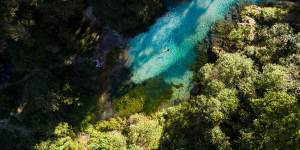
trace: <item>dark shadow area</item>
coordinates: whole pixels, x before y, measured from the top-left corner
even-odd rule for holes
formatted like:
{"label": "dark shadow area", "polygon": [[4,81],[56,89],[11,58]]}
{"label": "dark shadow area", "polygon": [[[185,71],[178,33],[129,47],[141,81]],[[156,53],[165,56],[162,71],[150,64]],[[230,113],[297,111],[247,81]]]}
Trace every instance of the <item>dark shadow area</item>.
{"label": "dark shadow area", "polygon": [[284,6],[289,7],[291,8],[289,9],[291,9],[289,13],[285,19],[285,21],[289,23],[295,30],[296,32],[300,32],[300,14],[299,16],[300,12],[300,1],[296,0],[292,0],[288,2],[282,2]]}
{"label": "dark shadow area", "polygon": [[129,0],[131,1],[125,0],[100,0],[102,1],[94,0],[89,0],[89,2],[95,9],[95,14],[99,19],[107,24],[114,29],[121,33],[125,35],[132,36],[140,33],[146,31],[149,26],[154,23],[156,19],[164,13],[166,9],[164,8],[163,1],[161,0],[154,1],[150,0]]}

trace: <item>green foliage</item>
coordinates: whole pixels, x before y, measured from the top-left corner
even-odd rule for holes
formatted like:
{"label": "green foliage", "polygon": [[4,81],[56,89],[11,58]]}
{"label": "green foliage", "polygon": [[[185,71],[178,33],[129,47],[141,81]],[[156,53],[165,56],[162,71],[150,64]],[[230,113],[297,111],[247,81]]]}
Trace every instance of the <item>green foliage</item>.
{"label": "green foliage", "polygon": [[242,20],[243,20],[248,17],[252,17],[263,23],[266,23],[282,21],[285,16],[287,15],[288,11],[285,9],[280,8],[276,7],[262,7],[255,5],[249,5],[251,6],[247,6],[242,10],[241,15]]}
{"label": "green foliage", "polygon": [[[143,84],[138,85],[132,89],[130,91],[120,98],[119,98],[114,101],[114,109],[118,112],[120,116],[126,116],[135,113],[142,112],[150,113],[155,111],[159,109],[160,106],[164,103],[168,102],[172,95],[172,90],[170,85],[161,80],[157,79],[152,79],[154,80],[150,80]],[[158,89],[156,90],[151,90],[153,89]]]}
{"label": "green foliage", "polygon": [[[235,47],[242,50],[242,52],[253,58],[262,64],[265,64],[273,62],[277,62],[280,57],[285,56],[296,49],[297,41],[299,41],[297,37],[293,32],[293,29],[286,23],[277,23],[279,19],[284,17],[287,12],[281,8],[269,7],[262,8],[255,6],[248,6],[241,12],[242,22],[237,24],[237,27],[232,30],[228,36],[228,38]],[[258,25],[258,23],[262,24],[269,21],[268,26],[262,25]],[[274,25],[272,22],[277,20]]]}
{"label": "green foliage", "polygon": [[[210,51],[218,55],[218,54],[224,52],[222,51],[232,52],[238,50],[236,49],[231,48],[231,46],[234,43],[228,42],[229,35],[235,27],[235,26],[234,22],[227,20],[223,20],[225,21],[219,21],[213,26],[212,31],[213,32],[215,36],[211,36],[210,39],[210,43],[205,43],[205,42],[202,44],[207,44],[207,47],[212,49],[211,50],[207,49],[206,51],[201,50],[202,54],[203,53],[205,52],[208,57],[206,61],[208,62],[213,60],[215,59],[209,57],[213,57],[210,55],[212,54],[206,53]],[[231,38],[234,38],[239,37],[239,35],[232,35],[235,36]],[[203,59],[202,57],[201,60]],[[242,38],[241,36],[240,38]],[[238,41],[238,38],[237,39]],[[225,39],[227,40],[224,40]],[[199,59],[200,61],[200,58]]]}
{"label": "green foliage", "polygon": [[216,96],[221,90],[225,89],[225,85],[224,83],[217,80],[211,80],[213,81],[209,82],[205,88],[204,93],[211,96]]}
{"label": "green foliage", "polygon": [[214,124],[218,124],[226,119],[228,119],[230,115],[231,114],[237,109],[239,101],[236,95],[236,91],[231,89],[223,89],[216,93],[214,97],[211,96],[213,95],[208,95],[212,97],[210,97],[202,96],[202,95],[195,100],[195,105],[198,106],[195,111],[199,111],[208,122],[212,122]]}
{"label": "green foliage", "polygon": [[270,27],[264,27],[258,30],[258,39],[259,43],[254,45],[249,45],[244,48],[245,52],[248,56],[252,57],[260,63],[266,65],[267,63],[278,62],[280,58],[283,58],[288,55],[297,51],[298,49],[297,44],[298,46],[299,40],[297,34],[293,34],[293,29],[287,24],[280,23],[276,23],[269,28]]}
{"label": "green foliage", "polygon": [[267,27],[259,29],[258,34],[258,38],[260,43],[255,45],[249,45],[244,48],[244,50],[247,55],[252,57],[256,59],[259,63],[264,64],[270,63],[273,62],[277,62],[280,58],[289,54],[297,51],[297,43],[299,43],[299,40],[297,34],[294,34],[292,28],[287,24],[278,23],[273,25],[269,28]]}
{"label": "green foliage", "polygon": [[238,54],[225,54],[221,56],[217,62],[218,75],[220,80],[226,83],[231,84],[232,84],[239,81],[239,79],[251,76],[254,71],[253,68],[253,62],[252,60]]}
{"label": "green foliage", "polygon": [[288,149],[292,149],[299,146],[300,138],[299,132],[300,128],[300,106],[295,98],[285,92],[267,92],[263,98],[259,99],[255,99],[250,102],[252,106],[258,114],[253,123],[254,133],[257,134],[254,138],[254,144],[256,144],[256,147],[262,148],[273,149],[281,149],[283,148]]}
{"label": "green foliage", "polygon": [[49,150],[47,149],[55,150],[59,150],[63,149],[64,150],[79,150],[83,149],[83,146],[76,138],[72,128],[68,125],[69,124],[64,122],[59,124],[58,125],[55,129],[54,134],[54,139],[46,140],[35,146],[35,149],[40,150]]}
{"label": "green foliage", "polygon": [[[234,87],[239,87],[240,91],[245,95],[251,95],[255,94],[255,87],[254,87],[256,72],[254,69],[253,62],[251,59],[247,58],[244,56],[237,53],[233,53],[235,54],[221,54],[220,57],[214,65],[210,64],[208,64],[204,66],[200,69],[200,72],[202,80],[206,82],[203,83],[208,83],[208,87],[209,87],[207,91],[214,91],[214,89],[210,89],[211,86],[215,86],[216,89],[219,85],[219,89],[220,88],[225,86],[221,84],[225,84],[226,86],[236,88]],[[213,81],[218,79],[218,82]],[[214,82],[209,82],[212,81]]]}
{"label": "green foliage", "polygon": [[96,130],[91,126],[87,128],[86,131],[89,135],[88,145],[88,149],[92,149],[107,150],[111,150],[116,149],[125,150],[127,145],[126,144],[126,137],[125,137],[118,131],[100,132],[102,131]]}
{"label": "green foliage", "polygon": [[162,138],[162,146],[174,149],[294,149],[299,147],[299,95],[296,91],[299,86],[299,72],[298,33],[294,33],[293,28],[286,23],[282,23],[287,12],[287,9],[272,7],[260,7],[252,5],[245,7],[241,14],[241,19],[234,28],[228,27],[231,31],[216,29],[214,37],[219,37],[220,44],[215,44],[213,40],[210,50],[218,57],[216,61],[205,65],[197,72],[195,76],[198,86],[199,91],[197,95],[181,105],[168,109],[163,116],[164,119],[165,131]]}
{"label": "green foliage", "polygon": [[[18,126],[12,125],[7,126],[0,124],[0,145],[5,149],[52,149],[81,150],[85,148],[106,150],[149,149],[297,149],[300,145],[300,107],[299,103],[300,71],[300,34],[295,32],[294,25],[290,25],[284,20],[289,10],[283,7],[246,6],[241,13],[241,18],[238,23],[228,22],[219,23],[214,32],[218,38],[212,40],[212,45],[203,45],[199,49],[206,48],[200,55],[205,61],[199,62],[195,68],[199,69],[195,76],[199,91],[196,95],[178,105],[165,109],[159,108],[171,98],[172,93],[171,86],[158,79],[150,80],[142,84],[136,85],[131,89],[120,92],[122,96],[114,99],[113,105],[120,117],[102,120],[90,125],[101,112],[98,94],[100,90],[98,78],[98,74],[93,65],[86,57],[93,44],[99,39],[99,35],[89,27],[85,28],[80,20],[82,10],[86,2],[82,0],[48,1],[29,0],[25,1],[11,1],[5,0],[0,2],[1,36],[0,42],[4,41],[9,44],[13,62],[16,68],[11,82],[21,83],[0,92],[1,119],[13,114],[9,119],[17,118],[16,122],[24,123]],[[94,2],[97,15],[116,30],[130,34],[138,32],[154,19],[163,9],[161,0],[124,1],[103,0]],[[119,56],[119,49],[108,54],[107,64],[113,67]],[[207,56],[211,50],[216,57],[216,61]],[[23,124],[33,128],[33,132],[22,127]],[[29,146],[37,142],[38,138],[44,139],[33,147]],[[145,112],[154,116],[147,116],[136,112]],[[17,109],[19,114],[13,112]],[[217,40],[222,43],[216,44]],[[82,126],[78,128],[80,122]]]}
{"label": "green foliage", "polygon": [[261,9],[261,13],[260,16],[263,20],[267,22],[276,21],[281,21],[286,14],[287,14],[287,10],[275,7],[264,7]]}
{"label": "green foliage", "polygon": [[[239,48],[242,48],[245,44],[250,42],[254,40],[256,32],[256,29],[254,25],[250,23],[240,23],[242,24],[238,24],[236,28],[235,28],[229,33],[228,37],[231,41],[236,42],[236,46]],[[254,23],[255,25],[255,22]]]}
{"label": "green foliage", "polygon": [[54,131],[54,135],[57,137],[62,137],[70,135],[70,136],[74,136],[74,134],[71,128],[68,123],[64,122],[60,123],[59,123],[57,127],[56,127]]}
{"label": "green foliage", "polygon": [[96,129],[102,131],[108,131],[119,130],[119,131],[123,130],[126,124],[126,121],[121,118],[117,117],[119,118],[111,118],[110,120],[106,120],[98,122],[97,123],[95,126]]}
{"label": "green foliage", "polygon": [[[11,79],[8,88],[1,91],[1,95],[5,95],[7,104],[0,107],[6,107],[5,116],[0,116],[7,118],[17,118],[17,122],[24,126],[32,128],[33,132],[33,141],[48,137],[51,133],[58,122],[65,121],[69,121],[75,124],[81,120],[87,111],[84,107],[93,102],[98,95],[100,83],[95,76],[99,73],[95,69],[94,64],[88,59],[89,53],[84,50],[91,50],[95,41],[92,37],[97,37],[92,33],[96,33],[89,27],[85,27],[79,22],[83,19],[82,12],[86,4],[84,0],[47,1],[31,0],[20,1],[16,0],[2,0],[0,6],[1,38],[1,52],[3,47],[9,50],[9,54],[14,67]],[[44,146],[46,150],[49,145],[60,145],[67,147],[74,145],[78,145],[74,137],[62,135],[66,138],[59,138],[58,144],[51,140],[45,141]],[[89,36],[88,44],[83,45],[79,42]],[[74,31],[79,27],[82,33],[86,33],[86,35],[79,35]],[[26,147],[33,143],[21,143]],[[1,98],[0,103],[5,102]],[[86,28],[90,28],[88,33]],[[12,147],[7,149],[14,149],[12,144]]]}
{"label": "green foliage", "polygon": [[243,19],[247,17],[253,17],[257,18],[261,13],[261,8],[259,6],[255,5],[248,5],[250,6],[245,6],[241,13],[242,20]]}
{"label": "green foliage", "polygon": [[272,26],[273,27],[268,28],[264,28],[260,30],[259,34],[259,38],[260,37],[265,40],[266,44],[269,48],[273,48],[282,49],[288,48],[288,46],[287,45],[292,38],[293,36],[293,31],[291,27],[287,24],[277,23]]}
{"label": "green foliage", "polygon": [[298,53],[299,55],[300,51],[300,33],[294,35],[292,41],[291,39],[292,47],[292,51]]}
{"label": "green foliage", "polygon": [[[271,115],[284,115],[285,112],[289,110],[294,110],[290,108],[294,106],[297,102],[295,98],[296,97],[291,96],[284,92],[280,91],[281,92],[267,92],[263,99],[255,99],[251,101],[251,102],[253,106],[254,107],[258,109],[256,112],[260,112]],[[261,116],[259,117],[263,117],[265,116]],[[278,113],[280,114],[275,114]]]}
{"label": "green foliage", "polygon": [[280,59],[280,64],[281,64],[286,67],[287,67],[289,71],[291,74],[291,76],[298,80],[300,79],[300,67],[299,69],[300,65],[299,66],[300,62],[300,53],[296,54],[293,54],[287,57],[283,58]]}
{"label": "green foliage", "polygon": [[[122,136],[122,134],[121,133],[116,131],[111,131],[113,132],[108,132],[104,134],[104,138],[108,139],[109,141],[109,146],[108,150],[112,150],[116,149],[121,150],[126,150],[126,137]],[[102,148],[100,149],[104,149],[106,148]]]}
{"label": "green foliage", "polygon": [[159,123],[159,121],[154,118],[147,117],[141,114],[134,114],[127,119],[115,118],[105,121],[98,122],[96,126],[94,127],[90,125],[84,131],[89,135],[88,148],[91,149],[98,149],[111,150],[118,149],[122,150],[129,149],[157,149],[159,145],[160,138],[162,133],[162,127]]}
{"label": "green foliage", "polygon": [[122,97],[121,97],[118,101],[114,103],[114,109],[118,112],[120,116],[124,116],[139,112],[140,112],[144,109],[143,108],[145,102],[144,97],[136,95],[126,95]]}
{"label": "green foliage", "polygon": [[157,120],[152,119],[152,120],[142,115],[137,114],[129,117],[128,121],[130,124],[128,127],[128,136],[129,148],[132,149],[145,149],[149,150],[158,148],[160,139],[162,132],[162,127]]}
{"label": "green foliage", "polygon": [[271,64],[263,67],[263,71],[261,81],[260,79],[259,83],[262,89],[264,89],[268,91],[287,91],[291,85],[289,81],[289,75],[287,72],[286,68],[283,67],[278,65],[271,65]]}
{"label": "green foliage", "polygon": [[226,136],[220,128],[221,127],[217,126],[210,130],[211,142],[216,145],[217,145],[217,149],[222,150],[227,150],[232,149],[231,146],[230,142],[229,141],[229,137]]}
{"label": "green foliage", "polygon": [[271,62],[272,58],[273,58],[272,55],[273,54],[276,52],[275,49],[264,47],[248,46],[247,45],[244,49],[245,53],[249,56],[252,56],[256,58],[260,62],[264,64],[267,63]]}
{"label": "green foliage", "polygon": [[[77,84],[73,81],[80,79],[71,76],[75,76],[74,72],[79,71],[69,66],[65,63],[70,55],[78,55],[76,54],[82,47],[78,47],[78,40],[73,30],[78,24],[71,19],[82,18],[80,11],[82,11],[84,4],[84,0],[66,1],[9,1],[5,0],[1,6],[1,9],[6,13],[3,17],[7,25],[4,29],[8,32],[8,36],[6,42],[10,45],[10,49],[15,70],[14,74],[23,75],[15,82],[21,81],[25,82],[26,81],[24,94],[22,95],[22,99],[28,104],[28,108],[33,111],[33,109],[44,112],[48,112],[59,111],[62,106],[67,105],[78,105],[78,101],[83,99],[79,96],[78,89],[82,86]],[[88,80],[95,72],[90,72],[89,76],[83,77]],[[67,84],[70,87],[66,90],[63,90]]]}

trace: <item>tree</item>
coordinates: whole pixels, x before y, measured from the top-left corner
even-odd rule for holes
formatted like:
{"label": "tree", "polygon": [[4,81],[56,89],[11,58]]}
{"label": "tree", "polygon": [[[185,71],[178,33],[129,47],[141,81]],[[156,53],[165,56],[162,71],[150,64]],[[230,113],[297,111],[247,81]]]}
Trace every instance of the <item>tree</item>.
{"label": "tree", "polygon": [[[164,82],[163,80],[159,79],[154,79],[147,81],[142,84],[137,85],[133,88],[131,89],[127,89],[127,91],[123,92],[121,88],[120,93],[125,93],[120,98],[116,98],[114,101],[113,105],[114,109],[118,112],[120,116],[126,116],[132,114],[141,112],[150,113],[157,111],[162,104],[167,103],[172,96],[172,88],[170,84]],[[158,90],[153,90],[153,89],[157,89]]]}
{"label": "tree", "polygon": [[[79,114],[71,115],[73,111],[83,110],[82,107],[94,100],[98,93],[101,85],[95,77],[98,72],[95,68],[93,63],[87,58],[91,55],[90,51],[86,53],[85,49],[92,50],[92,45],[96,38],[95,33],[88,23],[82,27],[82,12],[86,3],[84,0],[60,1],[46,1],[27,0],[23,1],[13,0],[2,0],[0,8],[1,31],[6,34],[0,39],[2,49],[2,42],[5,43],[5,49],[9,50],[9,56],[12,61],[14,67],[8,86],[1,87],[1,94],[8,98],[7,110],[5,118],[12,118],[16,116],[20,124],[33,128],[35,138],[47,137],[58,122],[69,120],[75,122],[81,119]],[[89,36],[87,43],[94,41],[90,44],[83,45],[79,42]],[[76,31],[79,27],[81,32],[77,34]],[[4,100],[0,99],[2,104]],[[90,28],[88,32],[86,28]],[[80,61],[77,60],[80,56]]]}
{"label": "tree", "polygon": [[245,45],[245,44],[249,43],[255,39],[256,31],[256,22],[252,18],[248,18],[248,21],[244,23],[240,23],[236,25],[238,26],[235,28],[229,33],[228,38],[229,39],[233,42],[234,42],[236,46],[238,49],[242,49]]}
{"label": "tree", "polygon": [[[229,53],[224,53],[226,54],[221,54],[220,57],[214,65],[210,64],[208,64],[201,68],[199,72],[200,76],[198,77],[202,78],[202,84],[211,84],[210,81],[212,81],[216,80],[221,82],[220,84],[224,83],[225,87],[234,88],[238,88],[242,94],[247,95],[255,95],[255,83],[257,72],[254,68],[252,59],[247,58],[243,55],[236,53],[231,54]],[[207,90],[211,90],[213,89],[209,89]]]}
{"label": "tree", "polygon": [[196,100],[192,101],[194,102],[191,104],[196,106],[194,111],[199,112],[207,122],[211,122],[212,124],[217,125],[224,121],[224,120],[229,119],[229,117],[237,108],[239,104],[239,101],[236,95],[236,91],[232,89],[223,89],[216,93],[216,96],[209,95],[207,96],[199,96]]}
{"label": "tree", "polygon": [[253,66],[253,61],[250,59],[245,57],[245,56],[238,54],[223,54],[225,55],[221,55],[217,62],[217,66],[219,79],[225,83],[226,84],[233,85],[235,81],[236,82],[240,82],[238,81],[242,78],[248,77],[252,75],[254,71]]}
{"label": "tree", "polygon": [[143,106],[145,102],[144,98],[143,96],[133,97],[128,96],[130,95],[126,95],[122,97],[119,100],[114,103],[114,109],[118,112],[120,116],[128,116],[128,115],[140,112],[143,110]]}
{"label": "tree", "polygon": [[160,139],[162,132],[162,127],[159,123],[158,120],[152,119],[149,118],[139,114],[136,114],[129,117],[128,122],[130,124],[127,129],[128,131],[128,140],[129,148],[132,149],[145,149],[149,150],[153,149],[157,149],[159,145]]}
{"label": "tree", "polygon": [[253,136],[252,142],[253,141],[254,147],[265,149],[265,148],[270,149],[277,149],[281,148],[290,149],[294,149],[295,147],[299,147],[300,139],[299,131],[300,127],[300,106],[297,101],[295,97],[290,95],[282,91],[277,92],[267,92],[263,98],[259,99],[254,99],[251,101],[251,105],[254,109],[257,117],[255,118],[253,123],[252,128],[249,133]]}
{"label": "tree", "polygon": [[223,132],[219,126],[216,126],[210,130],[211,142],[216,145],[217,149],[222,150],[227,150],[232,149],[231,146],[230,142],[229,141],[229,137],[226,136]]}
{"label": "tree", "polygon": [[283,58],[280,59],[280,64],[286,67],[286,69],[287,67],[290,73],[291,73],[291,77],[297,80],[300,80],[300,67],[299,62],[300,58],[300,54],[292,54],[287,57]]}
{"label": "tree", "polygon": [[96,130],[94,127],[90,126],[84,131],[89,135],[88,145],[88,149],[94,149],[105,150],[109,150],[116,149],[125,150],[127,146],[126,139],[126,137],[122,135],[123,134],[119,131],[113,130],[114,131],[102,132],[100,130]]}
{"label": "tree", "polygon": [[270,64],[265,66],[264,65],[263,70],[262,77],[259,82],[259,84],[261,87],[261,89],[263,89],[267,91],[287,91],[291,86],[292,85],[289,79],[289,75],[286,68],[282,67],[283,66]]}
{"label": "tree", "polygon": [[287,10],[282,8],[276,7],[263,7],[255,5],[250,5],[248,6],[247,6],[242,10],[241,15],[242,20],[243,20],[248,17],[250,17],[254,18],[260,22],[261,23],[267,23],[278,22],[282,20],[283,20],[284,16],[286,16],[288,12]]}
{"label": "tree", "polygon": [[39,144],[35,146],[35,149],[40,150],[45,150],[49,149],[54,150],[62,150],[60,149],[69,150],[79,150],[83,149],[83,145],[76,139],[75,134],[72,129],[68,124],[68,123],[63,122],[59,124],[58,125],[55,129],[54,134],[54,139],[44,141]]}

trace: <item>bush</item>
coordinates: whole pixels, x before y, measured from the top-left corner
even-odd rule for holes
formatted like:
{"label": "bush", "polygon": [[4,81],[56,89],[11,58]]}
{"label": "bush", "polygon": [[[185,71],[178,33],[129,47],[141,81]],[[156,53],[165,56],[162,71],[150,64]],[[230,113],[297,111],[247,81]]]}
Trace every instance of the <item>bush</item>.
{"label": "bush", "polygon": [[162,127],[157,120],[151,119],[148,118],[142,115],[136,114],[129,117],[128,121],[130,124],[128,128],[128,137],[129,147],[133,149],[145,149],[149,150],[158,148],[161,135],[163,130]]}
{"label": "bush", "polygon": [[263,69],[262,77],[259,81],[259,84],[261,88],[266,90],[267,91],[287,91],[291,85],[290,81],[289,80],[289,75],[287,71],[287,69],[282,66],[270,64],[263,67]]}

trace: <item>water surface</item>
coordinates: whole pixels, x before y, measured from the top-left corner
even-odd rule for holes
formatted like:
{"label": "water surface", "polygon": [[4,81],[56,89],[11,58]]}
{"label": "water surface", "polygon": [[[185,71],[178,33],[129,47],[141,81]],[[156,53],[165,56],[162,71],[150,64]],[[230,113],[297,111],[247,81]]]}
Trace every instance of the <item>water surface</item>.
{"label": "water surface", "polygon": [[177,90],[178,97],[186,96],[190,88],[190,82],[193,74],[189,67],[190,65],[194,63],[196,59],[195,48],[207,35],[212,25],[219,20],[223,19],[225,15],[229,12],[231,7],[235,5],[240,0],[191,0],[181,4],[177,7],[173,8],[166,14],[162,17],[150,28],[148,32],[143,33],[133,38],[130,42],[130,49],[129,53],[130,61],[129,66],[131,67],[133,74],[131,80],[136,83],[140,83],[146,80],[154,77],[161,76],[166,82],[178,85],[178,84],[182,85],[182,88]]}

